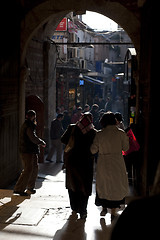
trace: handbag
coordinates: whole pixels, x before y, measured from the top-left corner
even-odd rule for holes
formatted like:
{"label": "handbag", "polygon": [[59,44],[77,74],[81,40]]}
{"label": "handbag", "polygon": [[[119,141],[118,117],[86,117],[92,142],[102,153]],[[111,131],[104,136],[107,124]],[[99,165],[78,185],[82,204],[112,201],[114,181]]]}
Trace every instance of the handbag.
{"label": "handbag", "polygon": [[75,125],[72,129],[70,137],[68,143],[65,148],[64,151],[66,153],[70,152],[71,148],[72,150],[74,146],[74,133]]}
{"label": "handbag", "polygon": [[125,156],[131,153],[139,150],[140,148],[140,146],[132,130],[131,129],[127,132],[127,136],[129,137],[129,150],[125,151],[122,151],[123,155]]}

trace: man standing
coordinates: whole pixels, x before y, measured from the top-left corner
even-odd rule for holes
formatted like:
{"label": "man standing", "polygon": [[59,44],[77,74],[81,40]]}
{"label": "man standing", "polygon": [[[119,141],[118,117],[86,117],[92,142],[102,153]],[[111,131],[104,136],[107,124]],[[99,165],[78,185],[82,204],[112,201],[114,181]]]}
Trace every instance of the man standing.
{"label": "man standing", "polygon": [[50,133],[51,143],[52,145],[49,153],[47,159],[46,157],[46,161],[52,162],[52,157],[56,149],[57,154],[57,157],[56,162],[58,163],[62,162],[62,148],[61,137],[64,131],[62,125],[61,121],[63,120],[64,115],[61,113],[59,113],[56,118],[57,119],[55,119],[51,122],[51,126]]}
{"label": "man standing", "polygon": [[[36,193],[35,186],[36,179],[38,174],[38,163],[39,145],[40,145],[45,148],[46,144],[46,143],[36,135],[36,112],[33,110],[29,110],[26,115],[26,119],[21,128],[20,135],[20,141],[19,146],[20,150],[20,154],[24,167],[24,168],[15,186],[14,190],[14,194],[18,194],[21,196],[29,196],[27,195]],[[27,187],[28,191],[26,193],[25,191]]]}

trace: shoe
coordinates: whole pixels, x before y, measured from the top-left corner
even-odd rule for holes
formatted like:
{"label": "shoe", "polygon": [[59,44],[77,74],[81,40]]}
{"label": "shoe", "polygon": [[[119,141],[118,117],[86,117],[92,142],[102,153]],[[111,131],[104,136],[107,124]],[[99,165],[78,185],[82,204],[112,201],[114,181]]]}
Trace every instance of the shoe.
{"label": "shoe", "polygon": [[78,217],[78,215],[76,211],[72,211],[72,212],[68,219],[71,220],[76,220]]}
{"label": "shoe", "polygon": [[79,211],[80,215],[81,220],[82,219],[86,219],[87,217],[87,210],[86,210],[82,212]]}
{"label": "shoe", "polygon": [[103,208],[100,214],[100,216],[105,216],[106,215],[108,211],[107,212],[107,208]]}
{"label": "shoe", "polygon": [[80,218],[82,219],[86,219],[87,217],[87,213],[82,213],[84,214],[80,214]]}
{"label": "shoe", "polygon": [[26,192],[14,191],[13,194],[17,194],[21,196],[28,196],[30,195]]}
{"label": "shoe", "polygon": [[32,187],[31,189],[28,189],[27,192],[29,192],[31,194],[35,194],[36,193],[36,189],[35,191]]}

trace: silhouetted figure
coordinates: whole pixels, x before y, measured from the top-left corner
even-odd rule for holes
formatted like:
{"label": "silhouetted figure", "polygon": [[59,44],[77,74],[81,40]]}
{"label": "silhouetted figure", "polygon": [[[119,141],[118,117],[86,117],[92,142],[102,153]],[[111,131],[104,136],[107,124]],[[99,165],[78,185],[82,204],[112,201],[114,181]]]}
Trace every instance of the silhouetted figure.
{"label": "silhouetted figure", "polygon": [[103,207],[101,214],[103,217],[107,212],[107,208],[111,208],[111,218],[113,219],[116,215],[116,210],[120,205],[124,203],[124,199],[128,192],[128,180],[124,160],[122,154],[122,150],[128,150],[129,146],[129,140],[125,132],[118,128],[117,129],[115,115],[111,112],[107,112],[101,117],[102,130],[98,131],[93,142],[91,146],[91,150],[92,154],[98,153],[97,167],[96,182],[96,192],[97,190],[95,205]]}
{"label": "silhouetted figure", "polygon": [[52,162],[52,157],[56,150],[57,155],[56,156],[56,161],[57,163],[61,163],[62,161],[62,148],[61,137],[64,131],[62,125],[61,121],[63,120],[64,115],[61,113],[59,113],[56,118],[51,122],[51,126],[50,133],[51,143],[52,145],[48,155],[46,159],[46,161]]}
{"label": "silhouetted figure", "polygon": [[[20,142],[19,144],[20,154],[24,167],[24,168],[14,188],[14,193],[23,196],[28,196],[28,194],[32,194],[36,193],[35,186],[35,184],[38,172],[38,163],[39,145],[40,145],[45,148],[46,144],[46,143],[36,135],[36,112],[33,110],[29,110],[26,115],[26,119],[21,128],[20,133]],[[25,191],[27,187],[28,191],[26,193]]]}
{"label": "silhouetted figure", "polygon": [[65,159],[66,175],[66,187],[68,190],[70,201],[70,205],[72,210],[80,213],[80,217],[84,219],[87,217],[87,209],[88,199],[92,192],[93,168],[93,163],[94,157],[90,151],[90,147],[93,142],[96,132],[93,125],[93,121],[92,114],[88,113],[84,113],[80,120],[75,124],[71,124],[68,128],[64,134],[61,139],[62,143],[67,145],[72,134],[73,135],[74,141],[74,146],[70,151],[67,158]]}

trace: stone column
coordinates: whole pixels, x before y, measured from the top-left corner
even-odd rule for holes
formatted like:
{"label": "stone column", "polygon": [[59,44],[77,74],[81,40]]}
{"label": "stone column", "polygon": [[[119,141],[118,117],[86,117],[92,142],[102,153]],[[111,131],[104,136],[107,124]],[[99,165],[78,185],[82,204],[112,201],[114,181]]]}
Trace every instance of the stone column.
{"label": "stone column", "polygon": [[55,45],[51,44],[47,41],[43,43],[44,68],[44,81],[43,85],[44,93],[44,97],[45,117],[45,139],[47,142],[47,152],[50,144],[50,135],[49,137],[50,126],[52,119],[55,118],[56,114],[56,49]]}

